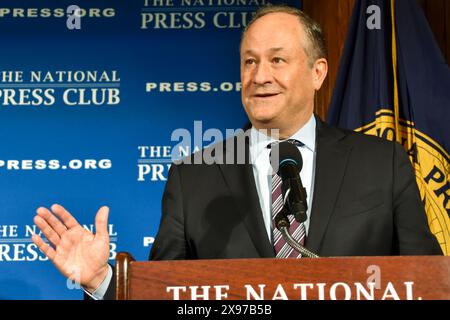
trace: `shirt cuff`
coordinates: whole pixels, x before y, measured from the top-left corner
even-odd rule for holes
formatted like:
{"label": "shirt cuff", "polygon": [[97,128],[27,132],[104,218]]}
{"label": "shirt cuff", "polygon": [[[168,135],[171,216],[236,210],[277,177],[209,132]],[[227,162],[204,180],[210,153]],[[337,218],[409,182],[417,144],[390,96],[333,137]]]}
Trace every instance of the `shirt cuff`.
{"label": "shirt cuff", "polygon": [[108,267],[108,271],[107,275],[103,281],[94,292],[90,293],[84,287],[83,289],[85,293],[95,300],[103,300],[107,290],[112,278],[113,272],[112,273],[112,268],[109,264]]}

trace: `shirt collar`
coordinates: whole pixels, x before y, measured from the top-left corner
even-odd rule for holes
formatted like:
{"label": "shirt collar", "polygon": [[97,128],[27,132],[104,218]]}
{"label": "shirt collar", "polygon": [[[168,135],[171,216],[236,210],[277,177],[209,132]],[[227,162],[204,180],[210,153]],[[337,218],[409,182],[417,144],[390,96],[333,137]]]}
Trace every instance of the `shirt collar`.
{"label": "shirt collar", "polygon": [[[295,139],[302,142],[306,148],[313,152],[315,151],[316,125],[316,120],[314,115],[311,115],[311,117],[306,124],[290,137],[288,139]],[[271,137],[260,132],[256,128],[252,127],[250,130],[250,153],[253,159],[258,158],[262,151],[267,150],[267,144],[277,141]]]}
{"label": "shirt collar", "polygon": [[305,125],[293,135],[288,139],[294,139],[300,141],[304,144],[306,148],[313,152],[315,151],[316,128],[316,120],[314,115],[311,116],[311,117]]}

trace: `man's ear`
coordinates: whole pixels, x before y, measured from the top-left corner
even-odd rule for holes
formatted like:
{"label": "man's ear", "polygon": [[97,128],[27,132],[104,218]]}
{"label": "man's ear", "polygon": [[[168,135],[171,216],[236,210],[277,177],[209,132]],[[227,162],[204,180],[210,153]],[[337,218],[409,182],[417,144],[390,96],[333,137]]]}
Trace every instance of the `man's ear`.
{"label": "man's ear", "polygon": [[313,70],[313,85],[316,91],[318,91],[321,87],[325,78],[326,78],[328,70],[328,64],[326,59],[325,58],[321,58],[317,60],[316,60],[312,68]]}

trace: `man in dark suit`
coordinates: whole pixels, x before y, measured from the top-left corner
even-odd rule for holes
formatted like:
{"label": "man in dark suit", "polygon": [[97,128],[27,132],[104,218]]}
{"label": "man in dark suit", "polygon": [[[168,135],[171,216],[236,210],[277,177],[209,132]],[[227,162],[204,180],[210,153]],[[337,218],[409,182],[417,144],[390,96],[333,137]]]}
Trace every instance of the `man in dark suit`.
{"label": "man in dark suit", "polygon": [[[308,235],[305,240],[305,247],[321,256],[417,255],[442,254],[437,241],[430,232],[411,166],[406,154],[399,144],[331,127],[317,119],[317,149],[315,182]],[[157,238],[152,248],[150,260],[178,259],[209,259],[275,257],[274,247],[267,234],[251,164],[233,165],[228,164],[206,165],[181,164],[172,166],[163,199],[163,214]]]}
{"label": "man in dark suit", "polygon": [[[231,138],[237,143],[223,143],[205,150],[199,155],[205,155],[215,151],[214,157],[220,160],[220,154],[239,154],[238,150],[244,149],[244,164],[215,162],[172,165],[163,198],[163,211],[160,228],[151,252],[150,259],[202,259],[280,257],[292,257],[293,251],[286,245],[280,250],[274,245],[280,238],[272,224],[272,213],[278,208],[276,194],[277,183],[273,183],[267,146],[280,140],[296,139],[304,164],[300,175],[307,191],[308,209],[306,222],[298,225],[294,232],[304,246],[321,256],[414,255],[441,254],[439,244],[429,231],[423,206],[408,158],[400,145],[373,137],[329,127],[313,115],[315,91],[319,90],[328,71],[325,47],[319,26],[298,10],[284,7],[268,7],[257,13],[244,32],[240,48],[241,60],[242,102],[252,125],[250,129]],[[107,298],[113,296],[112,271],[107,262],[109,240],[106,231],[108,211],[106,207],[101,208],[96,218],[96,235],[84,230],[63,207],[55,205],[51,211],[39,207],[35,222],[56,249],[46,245],[39,236],[34,236],[33,241],[65,275],[79,282],[96,298]],[[77,275],[73,270],[82,270]]]}
{"label": "man in dark suit", "polygon": [[[232,148],[239,149],[239,140],[247,154],[247,164],[181,165],[172,167],[163,200],[163,214],[158,235],[151,251],[150,259],[176,259],[274,257],[275,253],[270,230],[273,226],[265,211],[272,210],[260,199],[269,197],[262,191],[271,187],[258,177],[269,176],[271,171],[258,170],[258,158],[253,153],[265,153],[254,146],[264,139],[257,131],[279,129],[279,139],[295,138],[307,145],[299,148],[304,160],[305,177],[310,206],[304,243],[307,248],[324,256],[381,255],[406,254],[439,254],[440,250],[435,238],[430,234],[411,165],[401,146],[378,138],[330,127],[313,116],[315,91],[320,89],[327,72],[326,50],[319,26],[300,11],[288,8],[269,7],[258,12],[243,34],[241,45],[242,102],[253,127],[246,132],[247,139],[236,136]],[[225,143],[214,149],[226,148],[230,144]],[[275,140],[267,136],[266,143]]]}

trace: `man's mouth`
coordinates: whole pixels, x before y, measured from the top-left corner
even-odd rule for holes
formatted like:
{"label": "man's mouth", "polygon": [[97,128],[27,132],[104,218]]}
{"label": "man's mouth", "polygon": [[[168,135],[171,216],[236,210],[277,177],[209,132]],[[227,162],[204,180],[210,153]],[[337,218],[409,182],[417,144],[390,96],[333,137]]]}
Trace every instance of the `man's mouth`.
{"label": "man's mouth", "polygon": [[273,97],[279,94],[280,93],[260,93],[252,95],[257,98],[264,98]]}

